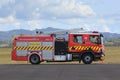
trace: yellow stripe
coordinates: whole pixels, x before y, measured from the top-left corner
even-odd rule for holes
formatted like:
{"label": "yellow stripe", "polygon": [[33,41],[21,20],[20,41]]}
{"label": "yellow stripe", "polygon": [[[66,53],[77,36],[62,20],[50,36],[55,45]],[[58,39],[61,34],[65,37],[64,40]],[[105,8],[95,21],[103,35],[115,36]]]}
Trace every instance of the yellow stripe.
{"label": "yellow stripe", "polygon": [[47,50],[50,50],[51,47],[47,47]]}
{"label": "yellow stripe", "polygon": [[75,48],[76,51],[78,48],[78,46],[73,47]]}
{"label": "yellow stripe", "polygon": [[20,47],[21,50],[24,50],[22,48],[24,47]]}
{"label": "yellow stripe", "polygon": [[41,50],[44,48],[41,46],[40,49]]}
{"label": "yellow stripe", "polygon": [[82,45],[81,50],[84,50],[84,46],[83,47]]}
{"label": "yellow stripe", "polygon": [[98,51],[102,49],[100,48],[99,46]]}
{"label": "yellow stripe", "polygon": [[18,51],[20,47],[16,47],[16,48]]}
{"label": "yellow stripe", "polygon": [[89,47],[88,45],[87,50],[89,50],[90,46]]}
{"label": "yellow stripe", "polygon": [[92,49],[95,50],[97,48],[95,47]]}
{"label": "yellow stripe", "polygon": [[83,50],[85,50],[85,47],[83,45]]}
{"label": "yellow stripe", "polygon": [[50,50],[53,50],[55,48],[53,47],[52,46]]}
{"label": "yellow stripe", "polygon": [[18,47],[19,50],[21,50],[21,47]]}
{"label": "yellow stripe", "polygon": [[79,46],[78,50],[81,50],[81,46]]}
{"label": "yellow stripe", "polygon": [[27,50],[27,48],[25,47],[22,49]]}
{"label": "yellow stripe", "polygon": [[94,45],[93,50],[95,50],[95,46]]}
{"label": "yellow stripe", "polygon": [[92,45],[91,49],[93,50],[94,47]]}
{"label": "yellow stripe", "polygon": [[16,48],[17,47],[12,48],[15,50]]}
{"label": "yellow stripe", "polygon": [[46,48],[48,47],[44,47],[44,50],[48,49]]}
{"label": "yellow stripe", "polygon": [[98,51],[101,50],[100,46],[98,50]]}
{"label": "yellow stripe", "polygon": [[43,45],[42,50],[45,50],[45,46],[44,47]]}
{"label": "yellow stripe", "polygon": [[71,47],[69,47],[69,50],[72,50],[73,47],[76,49],[74,50],[89,50],[90,47],[92,50],[96,50],[96,51],[100,50],[100,47],[98,46],[73,46]]}
{"label": "yellow stripe", "polygon": [[34,51],[33,50],[34,46],[33,48],[32,46],[30,50]]}
{"label": "yellow stripe", "polygon": [[98,49],[97,45],[95,50],[97,51]]}
{"label": "yellow stripe", "polygon": [[20,47],[17,47],[18,50],[20,50]]}
{"label": "yellow stripe", "polygon": [[72,47],[69,47],[69,50],[72,50]]}
{"label": "yellow stripe", "polygon": [[34,46],[29,47],[25,46],[27,47],[23,46],[17,46],[19,47],[14,47],[14,50],[53,50],[55,48],[51,46],[38,46],[40,47]]}
{"label": "yellow stripe", "polygon": [[48,45],[45,49],[45,50],[49,50],[49,46]]}
{"label": "yellow stripe", "polygon": [[87,47],[84,47],[84,50],[87,50]]}

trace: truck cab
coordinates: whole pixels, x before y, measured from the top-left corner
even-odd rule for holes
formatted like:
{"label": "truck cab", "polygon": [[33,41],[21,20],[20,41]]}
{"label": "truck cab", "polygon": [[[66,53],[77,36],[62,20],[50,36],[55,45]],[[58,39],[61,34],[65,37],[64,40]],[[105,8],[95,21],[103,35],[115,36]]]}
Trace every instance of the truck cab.
{"label": "truck cab", "polygon": [[68,47],[69,45],[69,53],[73,54],[73,59],[75,58],[81,60],[86,64],[89,64],[93,62],[91,61],[102,60],[103,60],[104,52],[103,37],[103,35],[99,33],[94,32],[92,33],[73,33],[69,34]]}

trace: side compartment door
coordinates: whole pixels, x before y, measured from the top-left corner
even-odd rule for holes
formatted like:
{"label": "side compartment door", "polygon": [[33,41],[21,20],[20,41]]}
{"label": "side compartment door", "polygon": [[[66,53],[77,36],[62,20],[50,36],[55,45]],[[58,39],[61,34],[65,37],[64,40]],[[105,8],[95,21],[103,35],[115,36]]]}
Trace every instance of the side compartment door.
{"label": "side compartment door", "polygon": [[53,60],[54,56],[53,58],[54,54],[54,48],[53,50],[54,46],[54,43],[52,42],[42,42],[43,49],[42,50],[43,60],[51,60],[49,61]]}

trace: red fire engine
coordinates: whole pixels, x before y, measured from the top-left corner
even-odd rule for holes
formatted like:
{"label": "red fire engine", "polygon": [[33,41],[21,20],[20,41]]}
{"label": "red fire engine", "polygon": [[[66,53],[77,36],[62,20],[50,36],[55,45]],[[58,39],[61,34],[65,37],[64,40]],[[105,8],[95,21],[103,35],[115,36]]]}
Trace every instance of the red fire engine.
{"label": "red fire engine", "polygon": [[96,32],[93,32],[89,33],[70,33],[63,36],[59,36],[58,34],[45,35],[41,35],[29,36],[21,35],[15,38],[13,42],[13,47],[14,45],[12,52],[12,60],[21,61],[27,61],[31,63],[32,64],[38,64],[43,61],[53,61],[51,62],[58,61],[75,61],[75,60],[80,62],[81,61],[85,64],[90,64],[94,61],[100,61],[104,60],[104,50],[103,39],[103,35],[100,33]]}

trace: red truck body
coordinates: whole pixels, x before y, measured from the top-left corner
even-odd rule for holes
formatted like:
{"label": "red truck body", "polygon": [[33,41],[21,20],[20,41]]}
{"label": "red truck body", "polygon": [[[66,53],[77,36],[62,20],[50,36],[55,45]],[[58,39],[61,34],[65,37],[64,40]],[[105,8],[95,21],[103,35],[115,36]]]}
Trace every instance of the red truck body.
{"label": "red truck body", "polygon": [[91,64],[93,60],[94,61],[103,60],[104,56],[104,51],[103,38],[102,34],[98,33],[69,33],[71,34],[67,34],[66,33],[67,37],[61,37],[53,35],[47,35],[49,36],[41,35],[33,36],[21,35],[15,38],[13,42],[12,59],[12,60],[21,61],[28,61],[33,64],[38,64],[43,61],[75,61],[73,60],[81,61],[81,60],[86,64]]}

